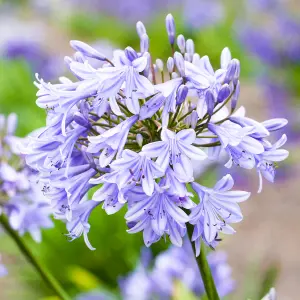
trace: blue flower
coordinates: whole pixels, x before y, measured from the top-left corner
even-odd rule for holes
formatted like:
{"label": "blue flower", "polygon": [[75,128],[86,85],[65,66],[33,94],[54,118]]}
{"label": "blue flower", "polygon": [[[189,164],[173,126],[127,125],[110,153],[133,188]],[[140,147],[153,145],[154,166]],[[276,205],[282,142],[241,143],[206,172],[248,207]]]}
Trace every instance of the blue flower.
{"label": "blue flower", "polygon": [[51,208],[45,198],[41,194],[30,191],[29,192],[16,195],[9,200],[4,207],[4,213],[8,216],[8,220],[11,227],[18,232],[21,236],[28,232],[35,242],[41,242],[42,238],[41,231],[42,228],[53,228],[53,223],[50,217],[51,213]]}
{"label": "blue flower", "polygon": [[264,152],[264,147],[261,141],[251,136],[259,131],[255,126],[247,126],[243,127],[237,124],[230,121],[226,121],[219,126],[211,123],[208,126],[209,130],[216,134],[221,142],[222,148],[224,148],[229,155],[229,160],[225,167],[230,168],[233,163],[244,168],[249,169],[253,168],[255,165],[254,154],[260,154]]}
{"label": "blue flower", "polygon": [[143,230],[144,240],[146,246],[150,246],[154,242],[158,240],[165,234],[169,235],[171,242],[178,246],[182,246],[182,238],[186,231],[185,223],[189,221],[189,217],[177,204],[176,197],[170,195],[164,187],[157,186],[151,197],[142,193],[133,196],[131,202],[130,207],[125,216],[127,222],[133,222],[137,224],[128,230],[129,233],[135,233]]}
{"label": "blue flower", "polygon": [[243,219],[238,203],[247,200],[251,194],[243,191],[229,191],[232,189],[234,182],[231,176],[228,174],[218,181],[214,187],[215,188],[207,188],[195,182],[191,183],[192,187],[197,194],[201,202],[194,208],[192,210],[190,217],[190,224],[197,225],[201,228],[195,228],[192,240],[194,240],[201,238],[200,234],[204,233],[205,241],[210,243],[217,239],[219,231],[223,231],[223,225],[239,222]]}
{"label": "blue flower", "polygon": [[106,131],[98,136],[89,136],[88,138],[90,142],[89,147],[88,145],[87,151],[91,153],[97,153],[102,150],[101,154],[99,158],[99,163],[101,167],[105,167],[112,161],[115,156],[118,158],[121,156],[122,152],[127,140],[127,136],[130,129],[133,125],[138,119],[137,114],[127,119],[115,127]]}
{"label": "blue flower", "polygon": [[[95,192],[93,196],[93,200],[99,202],[103,202],[103,206],[102,207],[106,212],[108,215],[113,214],[120,210],[124,205],[125,202],[119,191],[117,184],[111,183],[103,183],[102,187],[100,188]],[[95,180],[90,180],[91,183],[95,182]]]}
{"label": "blue flower", "polygon": [[119,189],[128,188],[137,185],[141,185],[146,195],[151,196],[154,190],[155,180],[153,179],[161,177],[164,175],[164,171],[160,168],[158,164],[153,161],[142,152],[138,153],[127,149],[122,152],[122,157],[112,162],[110,166],[112,170],[112,172],[105,174],[102,178],[103,181],[114,183],[118,185]]}
{"label": "blue flower", "polygon": [[61,134],[55,135],[50,135],[46,129],[43,133],[36,137],[33,136],[29,138],[29,142],[27,146],[23,149],[23,153],[26,154],[26,162],[31,168],[43,171],[47,170],[51,171],[52,170],[59,169],[70,164],[70,159],[74,148],[76,144],[79,137],[84,136],[87,130],[86,127],[78,126],[73,129],[67,132],[65,136]]}
{"label": "blue flower", "polygon": [[258,192],[259,194],[262,190],[262,176],[266,179],[271,182],[274,182],[275,174],[276,162],[282,161],[286,159],[288,157],[289,153],[287,150],[283,149],[278,149],[286,143],[287,139],[286,135],[282,135],[282,136],[277,142],[272,145],[270,144],[265,146],[265,150],[262,154],[254,156],[257,162],[256,166],[259,176],[259,183],[260,181]]}
{"label": "blue flower", "polygon": [[85,243],[90,250],[95,250],[95,249],[90,243],[88,239],[88,233],[90,229],[90,226],[88,222],[89,217],[92,212],[100,203],[92,200],[88,201],[84,201],[78,204],[76,208],[73,211],[72,221],[68,222],[67,224],[67,228],[69,232],[67,236],[69,237],[71,241],[79,237],[83,234]]}
{"label": "blue flower", "polygon": [[[92,91],[96,91],[102,98],[113,97],[117,95],[124,84],[124,92],[128,106],[132,100],[134,101],[133,97],[135,92],[140,93],[145,96],[148,96],[154,93],[154,88],[150,81],[145,77],[139,74],[139,73],[144,71],[148,63],[147,52],[140,56],[130,47],[126,47],[125,51],[115,51],[113,61],[115,65],[108,67],[99,69],[95,69],[85,61],[84,63],[75,61],[70,62],[70,68],[75,75],[84,80],[84,87],[81,83],[81,89],[87,87]],[[136,113],[134,110],[132,113]]]}
{"label": "blue flower", "polygon": [[192,129],[188,129],[182,130],[176,133],[168,129],[163,128],[161,134],[161,141],[150,143],[144,146],[142,150],[147,156],[152,157],[157,157],[156,163],[163,169],[166,170],[169,165],[172,165],[174,170],[177,177],[180,181],[185,182],[193,181],[193,174],[192,165],[190,159],[199,160],[203,160],[208,156],[202,150],[192,145],[196,138],[196,132]]}
{"label": "blue flower", "polygon": [[44,228],[49,228],[53,227],[53,223],[50,217],[51,213],[51,208],[47,200],[41,192],[39,184],[35,172],[26,166],[24,159],[20,152],[21,144],[26,144],[26,139],[22,139],[14,136],[17,124],[17,115],[11,114],[6,118],[0,114],[0,191],[1,197],[0,212],[5,214],[11,227],[21,235],[29,233],[36,242],[40,242],[42,238],[41,231]]}

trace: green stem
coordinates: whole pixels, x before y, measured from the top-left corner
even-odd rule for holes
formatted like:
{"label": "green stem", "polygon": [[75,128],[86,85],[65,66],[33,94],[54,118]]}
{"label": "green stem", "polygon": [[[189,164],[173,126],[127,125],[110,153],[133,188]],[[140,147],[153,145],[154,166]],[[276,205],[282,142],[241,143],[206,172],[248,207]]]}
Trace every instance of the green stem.
{"label": "green stem", "polygon": [[215,142],[204,144],[193,144],[193,146],[200,147],[210,147],[219,146],[222,144],[218,141],[216,142]]}
{"label": "green stem", "polygon": [[[201,245],[200,254],[196,259],[201,275],[202,279],[205,289],[208,300],[220,300],[210,269],[206,256],[206,248],[204,243],[202,240]],[[191,242],[192,234],[193,230],[191,225],[188,225],[188,234]],[[195,248],[193,247],[192,246],[194,253],[195,255]]]}
{"label": "green stem", "polygon": [[19,249],[36,270],[41,276],[43,279],[48,285],[56,294],[60,299],[65,300],[71,300],[71,299],[64,290],[60,284],[46,268],[42,263],[38,261],[36,257],[32,254],[29,248],[17,233],[16,231],[11,228],[4,214],[3,214],[1,215],[0,216],[0,223],[3,227],[7,233],[14,241],[17,245]]}

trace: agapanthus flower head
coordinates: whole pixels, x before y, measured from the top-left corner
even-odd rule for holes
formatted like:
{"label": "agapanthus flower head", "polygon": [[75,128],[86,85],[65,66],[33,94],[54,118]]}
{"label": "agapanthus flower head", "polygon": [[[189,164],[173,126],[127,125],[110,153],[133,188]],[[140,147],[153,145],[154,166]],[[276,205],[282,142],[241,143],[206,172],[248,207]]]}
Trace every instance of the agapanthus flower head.
{"label": "agapanthus flower head", "polygon": [[[240,62],[232,56],[227,46],[220,54],[220,69],[214,70],[208,57],[197,54],[193,40],[177,35],[174,17],[168,13],[165,24],[170,46],[170,56],[166,61],[152,56],[149,50],[150,39],[145,26],[139,21],[136,27],[141,42],[139,50],[128,47],[114,51],[112,57],[107,57],[97,50],[81,41],[71,41],[72,48],[76,51],[73,57],[65,57],[65,63],[76,79],[59,78],[60,83],[52,84],[37,77],[37,105],[47,110],[47,126],[32,136],[25,151],[27,164],[38,172],[40,181],[44,183],[43,191],[49,197],[57,217],[66,220],[71,240],[83,234],[87,245],[93,249],[87,237],[90,227],[88,219],[94,208],[102,202],[102,207],[109,215],[123,208],[128,210],[125,216],[130,234],[142,231],[146,246],[168,236],[173,244],[181,246],[187,233],[186,225],[190,222],[195,227],[193,237],[198,250],[201,239],[213,248],[220,241],[219,232],[234,233],[229,224],[243,220],[238,202],[248,199],[249,193],[241,191],[231,191],[234,182],[230,174],[221,179],[211,190],[195,182],[193,164],[198,165],[209,159],[217,159],[222,152],[228,155],[231,160],[225,166],[230,167],[234,165],[249,169],[256,168],[260,175],[273,182],[275,172],[272,164],[285,158],[289,152],[279,149],[284,144],[285,136],[274,145],[267,140],[272,132],[285,126],[288,121],[278,118],[260,123],[247,117],[243,108],[236,111],[240,89]],[[90,200],[86,195],[91,188],[96,189]],[[189,191],[189,185],[194,189],[195,195]]]}
{"label": "agapanthus flower head", "polygon": [[42,193],[35,172],[26,166],[24,157],[20,152],[22,143],[26,143],[26,139],[22,139],[14,136],[17,124],[17,116],[11,113],[6,119],[4,115],[0,115],[0,213],[5,213],[12,228],[22,235],[27,232],[31,234],[32,238],[37,242],[41,242],[41,228],[49,228],[53,226],[50,216],[52,212],[48,201]]}

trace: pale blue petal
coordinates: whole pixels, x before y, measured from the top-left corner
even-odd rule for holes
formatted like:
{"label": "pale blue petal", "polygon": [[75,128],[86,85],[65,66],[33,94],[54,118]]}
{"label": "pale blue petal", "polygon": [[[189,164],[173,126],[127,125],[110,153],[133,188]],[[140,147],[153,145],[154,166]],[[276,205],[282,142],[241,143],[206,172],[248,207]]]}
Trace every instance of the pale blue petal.
{"label": "pale blue petal", "polygon": [[218,191],[223,192],[227,191],[233,188],[234,182],[234,181],[231,175],[229,174],[228,174],[223,177],[222,178],[222,179],[218,181],[214,187],[214,190]]}
{"label": "pale blue petal", "polygon": [[181,141],[181,142],[189,145],[193,143],[194,142],[196,138],[196,134],[194,130],[192,129],[186,129],[179,131],[176,135],[176,139]]}

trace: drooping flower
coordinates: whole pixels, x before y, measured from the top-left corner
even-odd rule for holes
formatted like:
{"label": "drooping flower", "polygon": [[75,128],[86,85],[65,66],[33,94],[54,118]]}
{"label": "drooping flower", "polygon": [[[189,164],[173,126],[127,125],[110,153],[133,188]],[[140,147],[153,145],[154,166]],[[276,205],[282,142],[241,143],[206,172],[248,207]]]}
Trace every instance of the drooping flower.
{"label": "drooping flower", "polygon": [[86,244],[90,250],[95,250],[95,249],[91,244],[88,239],[88,234],[90,229],[90,225],[88,222],[90,215],[92,212],[100,203],[95,201],[84,201],[80,203],[73,209],[72,217],[72,221],[67,222],[67,229],[69,232],[67,236],[69,237],[71,241],[83,235]]}
{"label": "drooping flower", "polygon": [[190,217],[190,223],[196,225],[194,230],[192,239],[196,244],[197,254],[199,254],[199,246],[203,233],[205,238],[204,241],[209,244],[218,239],[219,232],[229,233],[233,231],[231,227],[226,224],[240,222],[243,218],[238,202],[246,201],[250,197],[250,192],[238,191],[230,191],[234,184],[232,177],[228,174],[218,181],[214,187],[215,188],[210,188],[204,187],[195,182],[191,183],[192,187],[199,197],[200,203],[194,208],[192,210]]}
{"label": "drooping flower", "polygon": [[289,153],[287,150],[283,149],[279,149],[280,147],[284,145],[287,140],[287,139],[286,135],[283,135],[277,142],[272,145],[270,144],[265,146],[265,151],[261,154],[255,156],[255,158],[257,162],[257,169],[259,176],[259,180],[260,182],[258,192],[260,193],[262,190],[262,176],[271,182],[274,182],[275,176],[276,161],[277,162],[282,161],[286,159],[288,157]]}
{"label": "drooping flower", "polygon": [[154,242],[160,239],[165,233],[168,234],[173,244],[180,246],[182,245],[182,238],[186,232],[186,228],[185,223],[189,221],[188,215],[179,207],[180,203],[177,199],[178,197],[170,195],[164,187],[156,186],[154,193],[150,196],[139,192],[132,195],[130,207],[125,216],[127,222],[133,222],[135,225],[127,231],[130,233],[135,233],[143,230],[144,241],[147,247],[149,246]]}

